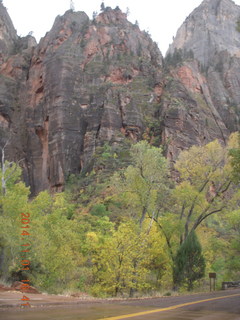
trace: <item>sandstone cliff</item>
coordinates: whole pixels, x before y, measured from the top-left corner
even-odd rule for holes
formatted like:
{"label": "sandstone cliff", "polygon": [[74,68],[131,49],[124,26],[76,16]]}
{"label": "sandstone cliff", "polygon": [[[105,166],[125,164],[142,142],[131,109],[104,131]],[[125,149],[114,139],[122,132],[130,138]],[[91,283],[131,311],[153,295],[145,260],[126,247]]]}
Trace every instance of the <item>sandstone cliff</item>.
{"label": "sandstone cliff", "polygon": [[201,5],[192,12],[183,24],[178,31],[173,43],[170,47],[168,53],[173,54],[175,50],[181,50],[183,54],[191,50],[195,59],[200,63],[200,69],[206,78],[207,82],[214,105],[221,116],[225,124],[229,130],[235,130],[239,129],[239,115],[240,93],[239,89],[240,79],[240,13],[240,6],[236,5],[232,0],[204,0]]}
{"label": "sandstone cliff", "polygon": [[[166,155],[174,161],[180,150],[187,148],[194,144],[202,144],[216,138],[224,141],[230,132],[239,128],[237,112],[239,112],[239,59],[237,55],[238,38],[224,45],[230,49],[223,49],[224,35],[222,40],[214,35],[218,30],[214,23],[211,28],[213,11],[220,16],[215,18],[227,20],[232,10],[239,9],[231,0],[206,0],[189,17],[179,32],[169,52],[172,57],[178,48],[188,53],[191,49],[194,54],[182,56],[178,62],[170,63],[164,62],[160,51],[148,34],[129,22],[124,14],[118,7],[114,10],[108,7],[92,21],[84,12],[67,11],[63,16],[57,17],[52,28],[38,45],[31,36],[19,38],[4,7],[0,4],[0,24],[1,48],[0,103],[1,146],[9,139],[6,149],[7,158],[16,161],[21,160],[25,180],[30,186],[34,194],[46,188],[56,191],[62,190],[68,174],[77,174],[89,166],[97,146],[102,145],[106,142],[112,145],[121,144],[126,138],[135,141],[143,138],[158,146],[162,143],[165,147]],[[214,55],[200,52],[198,57],[197,38],[198,18],[206,15],[210,31],[202,34],[203,38],[212,32],[214,41],[220,45]],[[228,15],[223,16],[225,8],[230,5]],[[195,40],[196,51],[192,48]]]}
{"label": "sandstone cliff", "polygon": [[230,132],[227,128],[223,119],[220,115],[213,102],[206,77],[200,73],[199,66],[197,61],[189,60],[181,63],[181,64],[170,69],[169,74],[166,79],[166,88],[162,97],[161,116],[163,123],[162,129],[163,141],[166,145],[167,157],[174,161],[181,150],[187,149],[193,145],[202,145],[215,139],[218,139],[224,142]]}
{"label": "sandstone cliff", "polygon": [[204,0],[199,7],[196,8],[187,18],[177,32],[176,36],[168,52],[173,53],[175,49],[192,50],[195,58],[205,67],[209,66],[216,58],[216,56],[221,52],[227,51],[232,56],[240,57],[240,33],[237,29],[237,25],[240,15],[240,6],[236,5],[232,0]]}
{"label": "sandstone cliff", "polygon": [[15,45],[18,39],[16,31],[14,28],[13,24],[4,6],[0,2],[0,32],[1,36],[0,41],[0,62],[2,62],[5,56],[12,54],[14,51]]}
{"label": "sandstone cliff", "polygon": [[[9,56],[2,65],[1,73],[5,82],[12,83],[14,95],[7,97],[8,108],[7,115],[11,129],[11,145],[8,149],[8,156],[15,159],[25,158],[24,169],[26,179],[31,186],[34,193],[49,187],[53,190],[61,190],[68,173],[79,173],[89,162],[97,146],[107,141],[113,144],[121,141],[127,136],[134,140],[140,139],[144,129],[144,124],[147,118],[152,116],[152,111],[149,107],[149,101],[153,95],[156,100],[158,95],[154,93],[154,87],[160,85],[162,78],[161,70],[162,62],[162,56],[157,46],[150,38],[148,34],[140,31],[138,27],[127,21],[126,15],[118,9],[105,8],[107,9],[91,22],[85,13],[68,11],[61,17],[57,17],[51,30],[33,50],[27,66],[23,50],[19,50],[18,54]],[[3,83],[3,91],[7,92],[6,88]],[[17,90],[17,83],[22,89]]]}

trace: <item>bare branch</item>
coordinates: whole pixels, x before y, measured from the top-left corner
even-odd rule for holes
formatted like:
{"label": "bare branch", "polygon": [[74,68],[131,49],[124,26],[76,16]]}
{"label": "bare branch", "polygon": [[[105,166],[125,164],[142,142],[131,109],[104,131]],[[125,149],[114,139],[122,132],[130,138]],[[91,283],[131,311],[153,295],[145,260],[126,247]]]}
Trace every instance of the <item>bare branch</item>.
{"label": "bare branch", "polygon": [[196,230],[196,229],[201,223],[201,222],[211,215],[215,213],[221,212],[225,207],[226,209],[226,206],[222,206],[221,208],[217,209],[214,210],[204,215],[205,214],[201,214],[198,218],[196,222],[195,221],[193,228],[192,226],[192,230]]}
{"label": "bare branch", "polygon": [[181,221],[182,219],[183,218],[185,209],[186,202],[185,200],[182,206],[180,218]]}
{"label": "bare branch", "polygon": [[157,218],[153,217],[150,217],[150,214],[149,217],[149,218],[154,220],[162,232],[165,238],[167,245],[168,246],[171,258],[173,259],[174,255],[173,254],[172,247],[170,242],[170,238],[167,235],[163,227],[159,222]]}
{"label": "bare branch", "polygon": [[203,184],[201,188],[199,190],[200,194],[202,192],[209,181],[209,178],[207,179],[206,180]]}
{"label": "bare branch", "polygon": [[149,214],[149,217],[151,220],[148,228],[147,235],[149,235],[151,229],[154,221],[155,213],[154,211],[151,218]]}

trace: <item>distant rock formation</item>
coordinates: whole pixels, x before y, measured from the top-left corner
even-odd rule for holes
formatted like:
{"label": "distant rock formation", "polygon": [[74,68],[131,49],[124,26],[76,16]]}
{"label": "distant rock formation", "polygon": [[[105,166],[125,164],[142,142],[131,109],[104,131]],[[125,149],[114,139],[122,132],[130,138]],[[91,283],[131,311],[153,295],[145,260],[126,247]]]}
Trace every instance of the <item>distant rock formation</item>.
{"label": "distant rock formation", "polygon": [[240,58],[240,31],[237,30],[237,24],[240,18],[240,6],[236,5],[232,0],[204,0],[199,7],[196,8],[187,18],[179,29],[175,38],[169,49],[168,53],[173,53],[175,49],[181,49],[185,51],[191,50],[193,52],[194,56],[203,66],[207,67],[215,61],[217,55],[221,52],[227,51],[231,56]]}

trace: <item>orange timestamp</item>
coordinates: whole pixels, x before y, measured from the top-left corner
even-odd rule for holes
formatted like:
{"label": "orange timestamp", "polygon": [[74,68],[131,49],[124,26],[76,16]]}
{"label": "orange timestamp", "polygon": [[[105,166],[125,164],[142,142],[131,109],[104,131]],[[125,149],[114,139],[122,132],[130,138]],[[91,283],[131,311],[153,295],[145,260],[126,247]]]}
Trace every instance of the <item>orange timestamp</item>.
{"label": "orange timestamp", "polygon": [[[22,238],[20,239],[24,242],[21,245],[22,249],[21,252],[25,255],[30,252],[30,249],[31,245],[29,239],[31,234],[30,233],[30,213],[21,213],[21,234]],[[22,303],[21,306],[24,307],[31,307],[30,302],[29,304],[30,299],[31,298],[27,297],[25,292],[30,288],[30,280],[28,279],[23,279],[25,280],[21,280],[21,285],[20,289],[23,293],[23,297],[21,299]],[[21,261],[21,270],[24,271],[29,271],[30,269],[30,260],[25,257]]]}

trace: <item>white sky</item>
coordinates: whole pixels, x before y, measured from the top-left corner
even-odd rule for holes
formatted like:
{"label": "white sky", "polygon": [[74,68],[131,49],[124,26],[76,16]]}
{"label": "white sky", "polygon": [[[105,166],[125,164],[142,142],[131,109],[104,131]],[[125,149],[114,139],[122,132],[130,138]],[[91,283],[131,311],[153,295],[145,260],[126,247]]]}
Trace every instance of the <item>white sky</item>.
{"label": "white sky", "polygon": [[[148,31],[151,35],[153,40],[157,42],[161,51],[164,55],[176,32],[186,18],[203,0],[149,0],[145,1],[139,0],[104,0],[104,5],[114,8],[118,5],[122,11],[126,12],[126,8],[129,8],[130,12],[128,19],[132,22],[138,21],[140,29]],[[3,4],[8,10],[10,16],[17,31],[18,35],[23,36],[27,35],[31,31],[35,32],[33,34],[38,41],[42,37],[50,30],[57,15],[61,15],[70,8],[70,0],[3,0]],[[103,0],[73,0],[75,11],[85,11],[91,20],[93,11],[100,12],[100,6]],[[233,1],[240,6],[240,0]]]}

